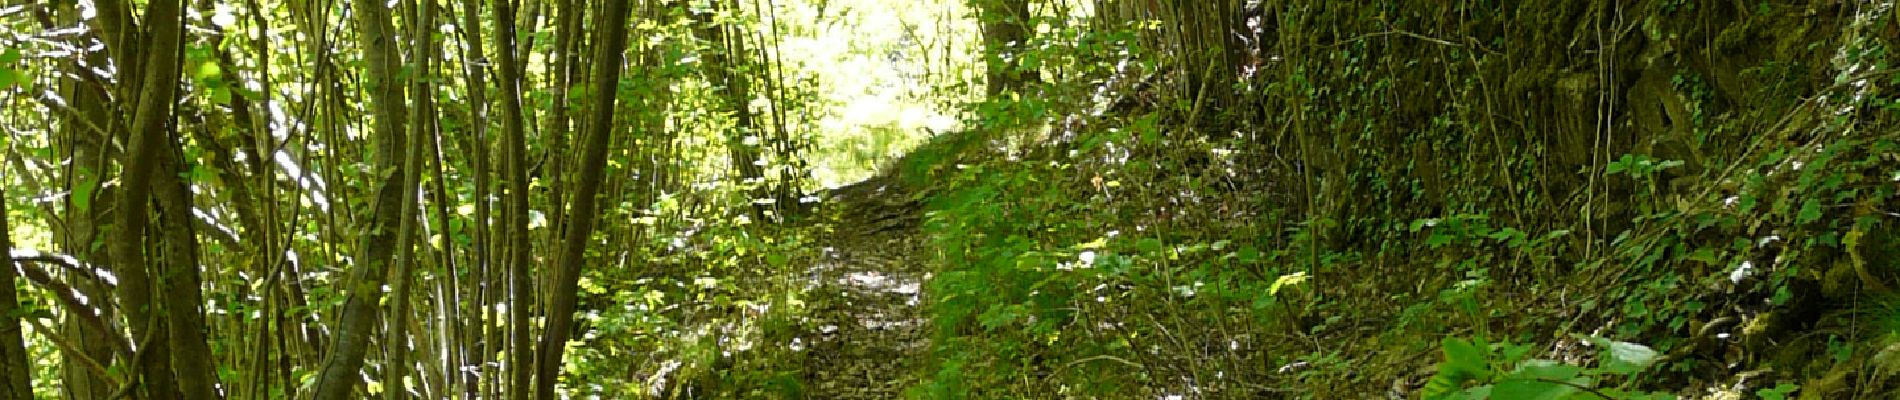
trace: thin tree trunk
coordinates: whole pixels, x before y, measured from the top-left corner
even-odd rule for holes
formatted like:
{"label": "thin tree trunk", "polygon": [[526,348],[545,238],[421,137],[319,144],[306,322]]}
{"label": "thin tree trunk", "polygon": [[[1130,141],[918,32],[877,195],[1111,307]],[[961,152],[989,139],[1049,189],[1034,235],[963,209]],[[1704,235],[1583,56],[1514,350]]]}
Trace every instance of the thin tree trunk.
{"label": "thin tree trunk", "polygon": [[395,280],[391,285],[392,297],[389,303],[391,318],[387,325],[385,376],[383,380],[385,398],[391,400],[407,399],[409,393],[406,382],[411,363],[408,358],[416,342],[407,331],[411,316],[410,292],[416,271],[417,257],[413,240],[418,230],[418,197],[423,158],[427,153],[425,140],[433,140],[432,117],[433,86],[429,80],[435,50],[429,32],[435,30],[433,0],[420,0],[415,3],[411,51],[410,63],[414,66],[414,76],[411,80],[411,108],[414,115],[410,121],[405,164],[403,168],[402,204],[396,240]]}
{"label": "thin tree trunk", "polygon": [[533,352],[528,341],[529,269],[531,245],[528,233],[528,188],[525,135],[520,87],[523,83],[515,45],[515,7],[507,0],[497,0],[495,9],[496,54],[499,59],[501,97],[506,157],[504,164],[506,194],[504,215],[507,235],[508,273],[508,325],[510,329],[505,368],[508,378],[506,399],[523,400],[528,398],[531,375],[529,367]]}
{"label": "thin tree trunk", "polygon": [[593,60],[592,87],[593,104],[586,143],[581,152],[582,159],[564,239],[554,286],[550,290],[546,330],[539,345],[536,387],[536,400],[552,400],[565,345],[570,334],[584,254],[597,212],[596,199],[605,170],[608,147],[615,129],[613,114],[619,75],[626,46],[629,9],[628,0],[608,0],[596,22],[595,55]]}
{"label": "thin tree trunk", "polygon": [[[148,4],[145,16],[149,33],[143,39],[146,58],[141,68],[123,69],[125,75],[143,73],[136,81],[145,83],[137,90],[138,100],[132,119],[128,150],[124,155],[116,207],[118,220],[110,246],[116,262],[115,272],[120,278],[121,307],[126,313],[133,337],[139,345],[136,366],[141,386],[150,398],[181,398],[171,364],[160,304],[154,300],[153,283],[148,268],[144,245],[152,183],[151,176],[164,149],[180,74],[179,55],[182,48],[182,7],[179,0],[154,0]],[[124,83],[134,85],[138,83],[123,79]]]}
{"label": "thin tree trunk", "polygon": [[216,368],[207,339],[203,303],[202,287],[197,255],[198,247],[191,209],[191,199],[186,184],[179,176],[187,171],[175,143],[167,140],[161,154],[161,173],[152,175],[155,199],[160,206],[160,223],[167,228],[161,237],[163,260],[155,284],[163,295],[161,299],[165,312],[167,332],[173,354],[170,366],[180,383],[180,389],[187,399],[218,399]]}
{"label": "thin tree trunk", "polygon": [[753,187],[748,191],[753,217],[763,219],[767,207],[755,201],[773,197],[766,185],[763,162],[760,152],[764,137],[757,127],[756,118],[749,106],[752,96],[749,77],[741,73],[750,63],[744,35],[732,33],[737,30],[721,24],[712,18],[721,7],[736,12],[736,7],[728,6],[727,0],[715,0],[713,11],[694,14],[697,22],[696,35],[718,48],[705,50],[706,69],[710,71],[709,79],[715,85],[724,106],[733,112],[734,126],[725,138],[730,164],[739,174],[739,187]]}
{"label": "thin tree trunk", "polygon": [[986,95],[994,99],[1007,92],[1021,90],[1027,83],[1040,80],[1036,71],[1022,71],[1020,60],[1028,37],[1028,0],[973,0],[977,6],[985,50],[985,57],[988,61],[986,69]]}
{"label": "thin tree trunk", "polygon": [[787,212],[804,212],[798,197],[801,183],[810,178],[803,155],[804,144],[794,137],[789,127],[793,123],[790,119],[786,103],[787,95],[781,44],[783,36],[778,30],[779,16],[767,0],[765,5],[754,2],[755,13],[762,14],[770,13],[770,26],[768,30],[757,33],[759,45],[757,58],[765,69],[765,95],[771,101],[772,137],[773,149],[781,163],[778,170],[778,180],[772,187],[773,205],[780,214],[777,218],[784,219]]}
{"label": "thin tree trunk", "polygon": [[567,139],[571,132],[586,128],[575,125],[571,119],[575,106],[569,95],[571,89],[582,84],[581,58],[578,49],[582,25],[583,3],[576,0],[557,0],[556,39],[551,60],[553,64],[551,70],[556,74],[550,88],[553,100],[542,136],[548,145],[546,158],[540,175],[544,178],[549,189],[549,204],[551,208],[547,216],[548,226],[558,233],[566,224],[567,176],[570,149]]}
{"label": "thin tree trunk", "polygon": [[370,335],[377,327],[378,305],[382,303],[386,272],[397,248],[395,237],[405,209],[414,207],[415,197],[404,197],[406,150],[403,146],[405,119],[403,87],[396,78],[401,61],[391,20],[391,10],[386,2],[365,1],[352,3],[359,42],[364,52],[366,68],[365,84],[370,92],[375,122],[372,135],[378,150],[373,157],[380,173],[384,174],[372,204],[372,216],[361,239],[362,255],[357,259],[331,344],[314,384],[316,400],[341,400],[350,397],[360,379]]}
{"label": "thin tree trunk", "polygon": [[[262,319],[257,321],[256,346],[260,347],[252,362],[253,398],[269,398],[274,381],[283,381],[287,391],[290,386],[290,361],[292,353],[284,334],[287,328],[282,287],[287,287],[285,270],[292,267],[283,249],[292,246],[292,235],[283,235],[286,226],[280,226],[280,212],[277,194],[276,165],[262,160],[273,160],[279,145],[270,133],[270,122],[252,116],[247,143],[240,143],[239,147],[249,151],[251,172],[249,177],[262,192],[253,194],[262,207],[263,217],[247,229],[255,229],[263,239],[252,255],[253,259],[262,264],[266,283],[262,286],[264,314],[276,320]],[[245,0],[255,32],[252,43],[253,55],[258,63],[258,80],[263,88],[272,88],[274,83],[270,72],[272,55],[269,40],[263,40],[271,28],[267,13],[257,0]],[[259,103],[267,108],[273,104],[272,89],[259,91]],[[271,364],[273,356],[278,359],[274,372]],[[306,118],[315,111],[306,107]]]}
{"label": "thin tree trunk", "polygon": [[[33,400],[31,378],[32,370],[27,357],[27,350],[21,331],[18,292],[14,289],[18,276],[11,257],[7,256],[0,264],[0,399],[11,400]],[[7,200],[0,198],[0,250],[10,254],[12,246],[7,215]],[[0,163],[0,185],[6,185],[13,176],[5,172],[5,165]]]}
{"label": "thin tree trunk", "polygon": [[[117,125],[105,108],[106,90],[96,81],[79,78],[89,66],[103,65],[108,61],[105,52],[94,51],[67,65],[69,79],[62,80],[62,95],[77,111],[77,115],[65,116],[59,124],[62,136],[66,137],[66,155],[73,161],[68,164],[64,187],[69,196],[65,196],[63,214],[67,221],[65,233],[59,236],[61,248],[81,260],[98,265],[112,265],[107,251],[94,245],[103,245],[100,226],[113,220],[111,208],[116,190],[103,187],[111,158],[105,145],[110,140],[109,133],[121,131],[107,127]],[[106,365],[114,363],[115,355],[108,343],[117,333],[94,328],[80,317],[83,313],[95,313],[99,319],[112,320],[116,313],[104,303],[111,298],[102,283],[90,279],[70,279],[73,290],[87,298],[101,300],[86,307],[62,310],[61,331],[76,342],[75,349],[62,349],[60,377],[63,398],[75,400],[102,400],[110,397],[114,389],[109,381],[86,366],[87,360]],[[56,11],[62,24],[78,23],[80,14],[74,3],[60,2]]]}
{"label": "thin tree trunk", "polygon": [[480,387],[481,378],[488,375],[487,362],[489,355],[484,329],[494,320],[486,318],[489,307],[487,286],[478,277],[486,277],[493,266],[491,231],[490,175],[493,169],[489,166],[488,109],[486,71],[482,66],[486,63],[480,18],[482,0],[464,0],[459,31],[464,33],[464,71],[470,99],[471,130],[472,142],[469,146],[475,185],[472,191],[475,203],[474,223],[468,225],[474,232],[474,244],[467,286],[461,284],[462,275],[452,273],[451,277],[457,290],[467,290],[467,299],[453,304],[464,317],[457,329],[460,334],[455,345],[462,347],[457,365],[465,369],[461,378],[463,399],[481,398]]}

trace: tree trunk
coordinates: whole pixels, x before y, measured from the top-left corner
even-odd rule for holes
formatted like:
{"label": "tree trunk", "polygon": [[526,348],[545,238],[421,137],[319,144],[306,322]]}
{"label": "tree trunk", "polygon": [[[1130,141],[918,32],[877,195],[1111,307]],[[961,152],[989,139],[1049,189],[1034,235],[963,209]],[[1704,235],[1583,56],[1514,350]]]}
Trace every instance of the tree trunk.
{"label": "tree trunk", "polygon": [[[76,115],[63,116],[58,125],[66,146],[64,153],[71,158],[65,177],[65,192],[73,194],[65,198],[62,215],[66,218],[66,229],[58,236],[60,248],[81,260],[96,265],[112,265],[107,251],[98,247],[103,245],[100,226],[112,222],[113,189],[104,187],[111,158],[106,145],[114,132],[120,133],[105,106],[107,88],[99,81],[83,78],[86,67],[106,64],[108,60],[104,51],[92,51],[66,66],[61,92],[76,111]],[[113,363],[115,355],[109,343],[118,333],[101,330],[83,321],[82,313],[94,313],[102,320],[112,320],[117,314],[104,301],[111,298],[108,289],[93,279],[70,279],[70,286],[84,298],[101,300],[80,308],[61,310],[60,331],[74,340],[75,349],[61,349],[59,376],[63,398],[75,400],[107,400],[115,389],[106,378],[87,366],[89,360],[105,366]],[[82,21],[76,3],[60,2],[56,11],[61,24],[75,24]]]}
{"label": "tree trunk", "polygon": [[1040,80],[1038,71],[1023,71],[1021,59],[1029,33],[1028,21],[1030,16],[1028,9],[1028,0],[973,0],[977,8],[985,52],[986,66],[986,96],[996,98],[1007,92],[1021,90],[1026,84]]}
{"label": "tree trunk", "polygon": [[565,204],[568,188],[566,175],[570,151],[567,139],[572,131],[585,128],[573,126],[572,111],[576,108],[569,95],[571,89],[583,83],[581,58],[578,50],[585,2],[573,0],[557,0],[556,39],[551,59],[552,65],[551,69],[556,75],[552,80],[550,87],[553,99],[542,138],[547,145],[541,176],[549,189],[548,203],[551,207],[547,217],[547,226],[558,232],[566,223]]}
{"label": "tree trunk", "polygon": [[754,219],[762,219],[767,206],[756,201],[773,197],[765,181],[765,173],[760,149],[764,141],[756,122],[756,117],[749,106],[752,95],[749,77],[742,73],[751,60],[742,34],[734,34],[732,28],[722,25],[712,18],[721,8],[732,9],[725,0],[714,0],[714,10],[694,14],[698,25],[695,33],[717,49],[703,49],[708,76],[722,100],[723,105],[733,113],[734,126],[726,136],[726,146],[733,169],[739,173],[738,187],[752,187],[748,191]]}
{"label": "tree trunk", "polygon": [[[32,370],[28,362],[27,351],[22,333],[19,306],[18,291],[14,289],[18,276],[11,258],[7,256],[0,264],[0,400],[33,400],[31,380]],[[12,245],[7,215],[7,200],[0,198],[0,251],[11,253]],[[6,173],[4,164],[0,164],[0,185],[6,185],[13,176]]]}
{"label": "tree trunk", "polygon": [[187,172],[175,143],[168,140],[160,151],[162,173],[152,175],[154,190],[159,205],[161,226],[167,227],[161,237],[163,262],[157,273],[156,287],[163,295],[161,301],[165,311],[167,331],[173,353],[170,367],[179,380],[181,390],[187,399],[218,399],[216,368],[207,339],[202,290],[198,259],[198,246],[189,190],[179,176]]}
{"label": "tree trunk", "polygon": [[148,33],[142,40],[146,56],[141,68],[121,69],[123,75],[144,73],[136,79],[121,79],[122,83],[138,87],[137,104],[129,126],[131,138],[123,159],[116,207],[118,219],[110,245],[116,264],[114,272],[120,277],[121,303],[139,351],[136,368],[140,383],[148,398],[183,398],[173,374],[163,313],[154,297],[154,287],[145,252],[146,230],[152,182],[151,177],[166,146],[168,128],[180,75],[179,54],[182,47],[182,7],[179,0],[155,0],[149,3],[145,15]]}
{"label": "tree trunk", "polygon": [[523,83],[515,45],[515,9],[508,0],[499,0],[495,8],[496,54],[499,60],[501,100],[503,111],[505,170],[504,185],[507,191],[504,206],[508,275],[508,325],[510,329],[505,368],[508,378],[506,398],[512,400],[528,400],[531,372],[529,368],[532,357],[528,326],[529,280],[531,242],[528,238],[528,187],[525,134],[520,87]]}
{"label": "tree trunk", "polygon": [[370,334],[377,328],[378,305],[382,302],[386,272],[396,249],[395,236],[404,208],[414,208],[415,197],[403,197],[405,150],[403,145],[405,117],[403,88],[396,78],[401,61],[387,2],[369,1],[351,3],[366,64],[365,83],[372,96],[372,110],[375,121],[372,134],[378,150],[373,157],[379,173],[384,174],[372,205],[372,215],[365,232],[361,236],[361,255],[354,266],[331,345],[315,381],[315,400],[341,400],[350,397],[359,381]]}
{"label": "tree trunk", "polygon": [[411,109],[414,114],[409,126],[404,165],[402,169],[401,207],[395,244],[396,248],[394,280],[390,285],[391,297],[387,303],[390,312],[384,344],[386,351],[383,382],[385,399],[400,400],[408,397],[407,375],[411,365],[409,357],[414,342],[407,330],[410,324],[410,298],[417,260],[413,239],[418,229],[418,195],[422,165],[426,140],[433,140],[431,126],[433,92],[429,77],[434,49],[429,32],[434,30],[434,8],[431,0],[417,1],[413,26],[410,63],[414,66],[411,82]]}
{"label": "tree trunk", "polygon": [[[464,61],[465,77],[470,98],[471,133],[468,146],[474,177],[474,222],[468,229],[474,230],[473,262],[466,277],[452,273],[453,286],[466,292],[462,301],[454,303],[462,317],[457,328],[461,356],[454,360],[462,369],[462,398],[469,399],[483,397],[480,391],[482,377],[489,376],[487,361],[492,353],[486,351],[485,327],[494,323],[486,317],[489,309],[488,288],[479,277],[486,277],[493,266],[491,230],[490,174],[493,170],[489,165],[488,110],[486,70],[477,63]],[[482,0],[464,0],[460,31],[464,33],[464,60],[486,60],[480,17]]]}
{"label": "tree trunk", "polygon": [[579,280],[586,246],[596,218],[596,199],[606,165],[607,148],[615,128],[613,113],[624,50],[627,44],[627,28],[629,9],[628,0],[607,0],[604,11],[596,21],[595,56],[593,62],[593,107],[578,177],[562,250],[559,256],[555,284],[550,290],[546,329],[540,343],[535,397],[539,400],[555,400],[554,388],[565,344],[571,332]]}

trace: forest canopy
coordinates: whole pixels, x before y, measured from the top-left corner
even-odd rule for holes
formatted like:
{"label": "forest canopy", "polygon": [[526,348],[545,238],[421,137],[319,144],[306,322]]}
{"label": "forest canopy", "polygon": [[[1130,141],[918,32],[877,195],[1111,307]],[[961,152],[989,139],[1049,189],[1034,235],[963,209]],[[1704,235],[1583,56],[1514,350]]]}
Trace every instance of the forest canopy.
{"label": "forest canopy", "polygon": [[1900,392],[1900,107],[1892,46],[1900,41],[1900,14],[1883,2],[1591,1],[1587,2],[1228,0],[10,0],[0,4],[0,248],[8,249],[0,289],[0,399],[1112,398],[1887,399]]}

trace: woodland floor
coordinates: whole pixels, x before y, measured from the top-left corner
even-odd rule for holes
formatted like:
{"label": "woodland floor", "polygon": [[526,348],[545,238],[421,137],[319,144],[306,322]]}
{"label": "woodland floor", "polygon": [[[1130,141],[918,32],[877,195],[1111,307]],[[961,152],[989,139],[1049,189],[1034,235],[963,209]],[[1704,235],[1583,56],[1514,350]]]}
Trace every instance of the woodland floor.
{"label": "woodland floor", "polygon": [[927,276],[923,258],[921,238],[916,227],[918,207],[891,189],[888,193],[876,179],[837,190],[823,213],[831,231],[826,236],[823,259],[808,272],[816,338],[808,355],[804,381],[810,398],[843,399],[901,399],[903,390],[916,382],[916,364],[929,349],[921,298],[922,285]]}

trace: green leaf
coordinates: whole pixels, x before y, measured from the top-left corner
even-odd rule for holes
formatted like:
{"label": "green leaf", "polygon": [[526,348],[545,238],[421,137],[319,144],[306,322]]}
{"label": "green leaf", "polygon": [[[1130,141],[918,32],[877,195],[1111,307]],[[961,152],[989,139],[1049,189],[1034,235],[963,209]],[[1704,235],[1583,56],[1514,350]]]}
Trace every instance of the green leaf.
{"label": "green leaf", "polygon": [[1305,282],[1308,278],[1307,274],[1303,271],[1291,274],[1279,276],[1271,285],[1269,289],[1269,294],[1276,296],[1278,292],[1284,287],[1298,285]]}
{"label": "green leaf", "polygon": [[1236,254],[1238,261],[1242,263],[1251,263],[1258,262],[1261,257],[1261,252],[1256,248],[1250,245],[1242,245],[1239,249]]}
{"label": "green leaf", "polygon": [[1770,300],[1771,304],[1777,306],[1786,304],[1792,300],[1792,291],[1785,285],[1777,286]]}
{"label": "green leaf", "polygon": [[222,77],[222,72],[221,67],[214,62],[207,62],[200,64],[194,74],[195,77],[199,79],[212,79]]}
{"label": "green leaf", "polygon": [[1152,238],[1144,238],[1136,242],[1136,249],[1144,253],[1159,253],[1163,246],[1162,242],[1160,240]]}
{"label": "green leaf", "polygon": [[1482,400],[1493,399],[1492,393],[1494,393],[1493,387],[1489,385],[1485,385],[1464,390],[1441,398],[1445,400]]}
{"label": "green leaf", "polygon": [[1458,338],[1448,338],[1442,341],[1445,359],[1439,370],[1459,376],[1464,376],[1476,379],[1483,379],[1489,376],[1488,356],[1480,341],[1478,343]]}
{"label": "green leaf", "polygon": [[0,51],[0,64],[11,64],[17,62],[23,58],[22,52],[18,48],[10,47]]}
{"label": "green leaf", "polygon": [[1580,375],[1583,369],[1575,365],[1565,364],[1550,360],[1528,360],[1520,368],[1519,374],[1524,377],[1562,381],[1567,381]]}
{"label": "green leaf", "polygon": [[1814,199],[1808,199],[1803,202],[1801,208],[1798,212],[1795,223],[1800,224],[1804,224],[1816,221],[1821,217],[1821,206],[1820,202]]}
{"label": "green leaf", "polygon": [[1699,262],[1710,265],[1719,265],[1721,257],[1717,249],[1706,247],[1698,249],[1686,257],[1687,260]]}
{"label": "green leaf", "polygon": [[1800,385],[1791,383],[1781,383],[1772,388],[1765,388],[1757,390],[1756,393],[1762,400],[1785,400],[1789,398],[1789,394],[1799,389]]}
{"label": "green leaf", "polygon": [[1421,391],[1421,397],[1425,399],[1470,398],[1462,388],[1465,383],[1476,380],[1485,380],[1489,375],[1489,365],[1481,338],[1477,343],[1460,338],[1448,337],[1440,342],[1445,359],[1439,363],[1437,372],[1426,383]]}
{"label": "green leaf", "polygon": [[1602,362],[1601,369],[1607,372],[1626,375],[1644,370],[1654,363],[1658,355],[1656,351],[1644,345],[1629,342],[1615,341],[1609,339],[1593,336],[1575,335],[1580,338],[1588,341],[1602,348],[1604,358]]}
{"label": "green leaf", "polygon": [[1009,305],[1007,306],[995,306],[990,308],[978,317],[982,325],[986,329],[993,330],[1010,324],[1022,316],[1023,306],[1019,305]]}
{"label": "green leaf", "polygon": [[1575,387],[1554,382],[1529,379],[1511,379],[1499,382],[1495,385],[1491,394],[1491,398],[1496,399],[1531,400],[1555,400],[1578,391]]}
{"label": "green leaf", "polygon": [[230,103],[233,99],[233,92],[224,88],[213,88],[208,92],[214,104],[225,105]]}
{"label": "green leaf", "polygon": [[70,198],[76,211],[83,214],[90,210],[90,202],[93,198],[92,194],[97,185],[97,177],[89,179],[74,188]]}
{"label": "green leaf", "polygon": [[19,84],[19,83],[27,81],[26,77],[21,72],[8,68],[0,67],[0,89],[11,88]]}

